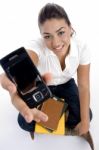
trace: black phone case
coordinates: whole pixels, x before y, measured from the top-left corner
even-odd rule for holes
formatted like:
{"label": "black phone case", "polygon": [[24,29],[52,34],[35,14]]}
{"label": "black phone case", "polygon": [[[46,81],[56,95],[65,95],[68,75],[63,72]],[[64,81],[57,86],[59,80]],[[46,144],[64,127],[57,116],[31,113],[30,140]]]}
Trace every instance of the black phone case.
{"label": "black phone case", "polygon": [[[17,84],[17,90],[21,98],[25,101],[27,105],[31,108],[37,107],[38,105],[42,103],[49,98],[52,97],[52,94],[50,90],[43,80],[38,70],[29,56],[24,47],[22,47],[12,52],[0,60],[0,63],[5,72],[10,80],[15,84]],[[28,67],[27,63],[25,62],[28,60],[29,65],[32,67],[30,67],[31,69],[31,74],[32,72],[33,76],[37,76],[37,77],[35,82],[36,86],[37,87],[32,90],[30,89],[28,93],[26,90],[25,94],[23,94],[18,85],[13,78],[14,78],[12,74],[11,75],[11,71],[13,71],[15,75],[16,69],[14,66],[18,65],[19,62],[19,67],[21,62],[22,65],[23,61],[26,63],[27,68],[28,68]],[[21,66],[19,70],[21,71],[23,69]],[[17,75],[16,77],[21,73],[19,73],[17,71]],[[24,79],[25,77],[25,72],[24,74]],[[26,58],[26,61],[25,60]],[[17,68],[18,70],[18,67]]]}

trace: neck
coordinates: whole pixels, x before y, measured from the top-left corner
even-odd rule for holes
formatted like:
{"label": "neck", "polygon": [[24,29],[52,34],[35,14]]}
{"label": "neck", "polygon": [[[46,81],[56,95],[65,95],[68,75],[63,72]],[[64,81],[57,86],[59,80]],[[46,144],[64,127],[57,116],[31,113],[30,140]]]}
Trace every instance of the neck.
{"label": "neck", "polygon": [[70,51],[70,47],[69,45],[67,52],[63,55],[61,55],[57,56],[60,62],[62,70],[64,70],[64,69],[66,66],[65,67],[66,63],[65,65],[65,60],[68,55]]}
{"label": "neck", "polygon": [[56,56],[60,59],[58,60],[62,60],[63,58],[63,61],[66,57],[66,55],[67,57],[70,51],[70,44],[67,50],[64,54],[58,55]]}

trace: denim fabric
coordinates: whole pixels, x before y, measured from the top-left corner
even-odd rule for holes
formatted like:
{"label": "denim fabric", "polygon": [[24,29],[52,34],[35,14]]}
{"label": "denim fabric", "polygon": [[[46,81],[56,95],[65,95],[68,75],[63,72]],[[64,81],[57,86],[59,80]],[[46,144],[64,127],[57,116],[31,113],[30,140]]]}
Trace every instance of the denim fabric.
{"label": "denim fabric", "polygon": [[35,121],[30,122],[32,123],[27,123],[21,114],[19,112],[18,119],[18,123],[21,128],[26,131],[33,132],[35,129]]}

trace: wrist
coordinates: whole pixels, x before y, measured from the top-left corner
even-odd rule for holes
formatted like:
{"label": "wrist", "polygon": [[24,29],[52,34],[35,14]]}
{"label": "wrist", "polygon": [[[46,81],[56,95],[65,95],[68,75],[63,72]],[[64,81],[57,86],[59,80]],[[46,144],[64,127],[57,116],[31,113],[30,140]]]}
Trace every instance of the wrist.
{"label": "wrist", "polygon": [[89,120],[83,120],[82,119],[81,124],[88,127],[90,126],[90,124]]}
{"label": "wrist", "polygon": [[90,119],[89,114],[86,113],[86,115],[81,115],[81,122],[90,122]]}

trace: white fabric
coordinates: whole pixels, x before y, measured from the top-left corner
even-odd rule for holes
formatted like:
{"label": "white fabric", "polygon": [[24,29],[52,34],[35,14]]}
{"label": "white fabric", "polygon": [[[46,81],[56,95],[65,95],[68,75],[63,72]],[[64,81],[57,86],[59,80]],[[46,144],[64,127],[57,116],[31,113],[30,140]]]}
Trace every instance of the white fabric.
{"label": "white fabric", "polygon": [[77,39],[75,36],[71,38],[70,51],[69,55],[67,56],[65,60],[66,68],[63,70],[62,71],[60,63],[56,55],[49,49],[44,45],[43,39],[39,39],[36,41],[30,41],[25,47],[26,49],[30,49],[32,50],[38,55],[39,59],[38,69],[42,75],[49,72],[52,74],[53,80],[48,84],[51,85],[56,85],[65,83],[71,79],[75,74],[79,65],[79,64],[84,65],[89,64],[90,62],[90,56],[89,49],[87,49],[87,46],[81,42],[77,40]]}

